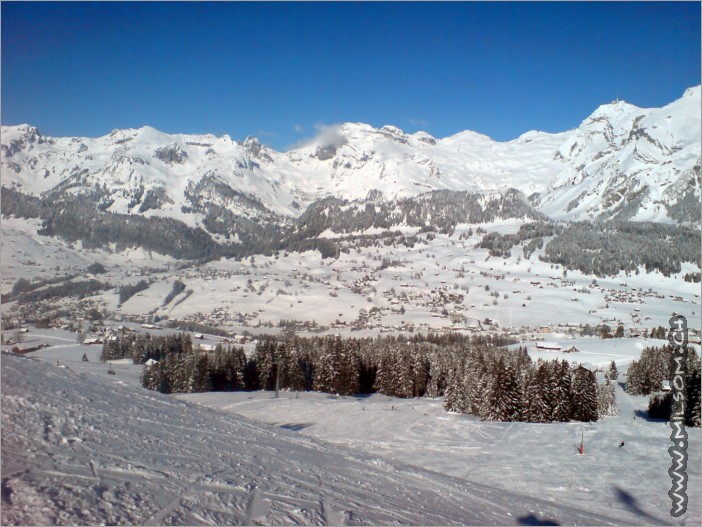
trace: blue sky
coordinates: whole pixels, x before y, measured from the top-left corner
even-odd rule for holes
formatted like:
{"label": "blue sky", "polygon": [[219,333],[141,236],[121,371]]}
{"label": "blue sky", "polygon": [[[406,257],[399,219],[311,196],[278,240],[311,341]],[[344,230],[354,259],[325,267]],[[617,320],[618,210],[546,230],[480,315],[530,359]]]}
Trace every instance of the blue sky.
{"label": "blue sky", "polygon": [[510,140],[531,129],[557,132],[574,128],[598,106],[617,97],[643,107],[662,106],[680,97],[686,88],[700,83],[700,3],[549,3],[183,3],[36,3],[2,2],[2,124],[31,123],[50,136],[101,136],[114,129],[150,125],[169,133],[226,133],[238,140],[252,134],[279,151],[313,135],[318,126],[351,121],[380,126],[390,123],[408,132],[422,130],[443,138],[468,128],[499,140]]}

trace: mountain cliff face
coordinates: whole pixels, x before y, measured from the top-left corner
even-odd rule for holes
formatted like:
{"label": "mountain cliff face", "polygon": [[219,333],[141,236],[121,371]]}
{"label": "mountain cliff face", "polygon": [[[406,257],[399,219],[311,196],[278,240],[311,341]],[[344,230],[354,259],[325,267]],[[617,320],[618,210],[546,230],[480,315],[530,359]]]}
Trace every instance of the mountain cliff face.
{"label": "mountain cliff face", "polygon": [[642,109],[621,101],[601,106],[575,130],[556,134],[529,132],[510,142],[498,142],[469,130],[441,140],[422,132],[407,134],[392,125],[376,129],[368,125],[351,123],[323,128],[315,139],[287,152],[273,151],[252,137],[240,142],[211,135],[168,135],[151,128],[117,130],[101,138],[47,138],[31,125],[3,126],[1,146],[2,186],[55,202],[80,199],[102,212],[176,219],[191,228],[203,228],[213,235],[228,235],[270,224],[286,225],[298,220],[309,206],[328,197],[362,201],[361,208],[368,203],[400,203],[436,190],[504,198],[515,189],[528,197],[534,210],[528,214],[542,214],[555,219],[576,220],[612,218],[669,222],[699,222],[700,192],[700,86],[688,89],[682,98],[660,109]]}
{"label": "mountain cliff face", "polygon": [[541,210],[549,215],[572,219],[616,217],[620,219],[663,221],[699,221],[700,185],[700,87],[687,89],[682,98],[660,109],[641,109],[624,102],[616,102],[600,107],[567,137],[554,156],[564,164],[564,170],[554,176],[539,201]]}

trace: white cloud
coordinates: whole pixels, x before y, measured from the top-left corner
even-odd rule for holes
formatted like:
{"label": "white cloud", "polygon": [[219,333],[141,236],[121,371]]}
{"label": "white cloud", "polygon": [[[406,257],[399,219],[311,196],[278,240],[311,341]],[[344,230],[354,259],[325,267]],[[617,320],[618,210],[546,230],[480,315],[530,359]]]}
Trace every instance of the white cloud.
{"label": "white cloud", "polygon": [[304,132],[304,128],[300,125],[299,124],[295,124],[293,127],[293,130],[297,133],[302,133]]}
{"label": "white cloud", "polygon": [[304,138],[298,141],[291,146],[290,149],[300,148],[316,144],[320,146],[330,146],[339,147],[348,142],[341,132],[342,125],[340,124],[325,125],[318,122],[315,126],[316,134],[310,138]]}

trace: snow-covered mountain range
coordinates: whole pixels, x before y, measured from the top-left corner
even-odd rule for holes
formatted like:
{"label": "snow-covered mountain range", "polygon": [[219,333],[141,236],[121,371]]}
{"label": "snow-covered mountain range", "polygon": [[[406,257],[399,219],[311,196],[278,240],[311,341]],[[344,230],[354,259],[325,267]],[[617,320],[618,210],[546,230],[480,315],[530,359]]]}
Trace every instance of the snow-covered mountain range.
{"label": "snow-covered mountain range", "polygon": [[660,109],[642,109],[619,100],[599,107],[574,130],[555,134],[531,131],[510,142],[498,142],[470,130],[439,140],[423,132],[407,134],[392,125],[377,129],[365,124],[354,123],[325,127],[312,141],[286,152],[276,152],[250,137],[240,143],[225,135],[169,135],[149,127],[119,130],[98,138],[56,138],[44,136],[30,125],[2,126],[2,185],[30,195],[59,198],[81,194],[90,197],[102,211],[176,218],[193,227],[202,224],[205,203],[226,209],[236,216],[251,219],[299,217],[311,203],[329,196],[351,200],[407,198],[438,190],[493,194],[516,188],[528,197],[537,210],[555,219],[576,220],[615,217],[626,219],[662,221],[692,221],[699,216],[701,151],[700,90],[700,86],[688,89],[681,98]]}

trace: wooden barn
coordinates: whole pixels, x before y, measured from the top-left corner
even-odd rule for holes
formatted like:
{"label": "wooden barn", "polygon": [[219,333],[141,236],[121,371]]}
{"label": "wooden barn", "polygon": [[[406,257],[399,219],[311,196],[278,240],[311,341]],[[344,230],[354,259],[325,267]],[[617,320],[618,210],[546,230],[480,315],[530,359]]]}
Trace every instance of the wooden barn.
{"label": "wooden barn", "polygon": [[538,341],[537,344],[537,350],[548,351],[559,351],[561,350],[561,346],[556,343],[552,342],[542,341]]}

